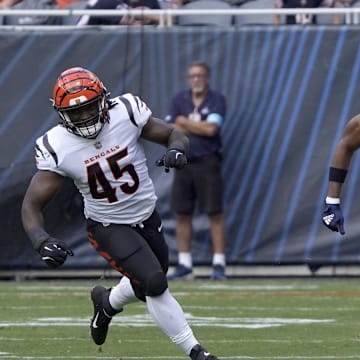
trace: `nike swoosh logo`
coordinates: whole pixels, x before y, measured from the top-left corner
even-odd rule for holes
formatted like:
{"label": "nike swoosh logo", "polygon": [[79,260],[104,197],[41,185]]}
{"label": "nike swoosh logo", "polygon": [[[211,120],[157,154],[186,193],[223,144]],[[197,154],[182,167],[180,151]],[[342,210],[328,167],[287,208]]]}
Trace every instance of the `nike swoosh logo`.
{"label": "nike swoosh logo", "polygon": [[210,355],[210,353],[208,352],[204,352],[204,356],[206,357]]}
{"label": "nike swoosh logo", "polygon": [[99,316],[99,312],[97,312],[92,324],[93,329],[94,328],[98,328],[97,324],[97,320]]}
{"label": "nike swoosh logo", "polygon": [[162,230],[163,226],[162,222],[158,228],[157,227],[159,234]]}

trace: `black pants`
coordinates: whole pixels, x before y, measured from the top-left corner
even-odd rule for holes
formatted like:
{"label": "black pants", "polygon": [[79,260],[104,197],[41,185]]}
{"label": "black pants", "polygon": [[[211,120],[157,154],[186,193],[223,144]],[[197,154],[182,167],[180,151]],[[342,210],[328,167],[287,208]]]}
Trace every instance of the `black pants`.
{"label": "black pants", "polygon": [[[322,0],[283,0],[283,8],[316,8],[321,6],[321,4]],[[295,24],[297,23],[296,19],[296,15],[286,15],[286,24]],[[311,19],[311,24],[315,24],[317,23],[316,19],[316,15],[308,15]]]}
{"label": "black pants", "polygon": [[141,224],[135,226],[120,224],[111,224],[106,226],[90,219],[87,220],[87,229],[88,239],[98,253],[107,260],[113,268],[129,278],[136,295],[140,300],[145,301],[145,295],[153,296],[160,295],[167,287],[166,272],[167,274],[169,263],[169,257],[168,248],[163,234],[160,216],[155,212],[145,221]]}

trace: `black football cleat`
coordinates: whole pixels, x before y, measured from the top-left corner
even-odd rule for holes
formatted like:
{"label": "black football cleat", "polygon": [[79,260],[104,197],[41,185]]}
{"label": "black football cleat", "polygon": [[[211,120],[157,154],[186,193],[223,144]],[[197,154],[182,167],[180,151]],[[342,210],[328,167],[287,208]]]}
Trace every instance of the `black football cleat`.
{"label": "black football cleat", "polygon": [[109,295],[111,290],[105,288],[101,286],[95,286],[91,292],[91,299],[93,303],[94,309],[94,314],[90,324],[91,332],[91,336],[96,345],[101,345],[105,342],[108,330],[109,325],[113,316],[117,313],[123,310],[117,311],[111,308],[109,301]]}
{"label": "black football cleat", "polygon": [[193,360],[221,360],[215,356],[211,354],[205,349],[201,346],[202,345],[196,344],[192,349],[190,353],[190,358]]}

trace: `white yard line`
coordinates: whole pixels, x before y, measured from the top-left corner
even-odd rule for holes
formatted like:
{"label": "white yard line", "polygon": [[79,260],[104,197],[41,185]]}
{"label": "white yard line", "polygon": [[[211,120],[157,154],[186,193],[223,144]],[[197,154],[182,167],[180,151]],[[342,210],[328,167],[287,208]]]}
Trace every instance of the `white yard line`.
{"label": "white yard line", "polygon": [[[322,323],[331,323],[335,321],[332,319],[320,319],[298,318],[263,317],[243,317],[231,318],[209,317],[198,317],[190,314],[185,314],[191,326],[196,327],[209,327],[209,326],[221,328],[254,329],[277,327],[289,325],[308,325]],[[45,317],[41,318],[37,318],[26,321],[0,322],[0,327],[26,327],[33,326],[38,327],[59,326],[64,327],[87,326],[89,322],[89,318],[63,317]],[[112,326],[128,327],[130,323],[132,327],[156,327],[150,316],[146,314],[145,315],[120,316],[113,319]]]}
{"label": "white yard line", "polygon": [[[63,357],[65,356],[35,356],[37,357],[23,355],[21,356],[13,355],[6,353],[0,353],[0,358],[5,359],[11,359],[34,360],[55,360],[65,359],[63,360],[78,359],[87,360],[87,359],[116,360],[171,360],[178,359],[183,360],[185,356],[135,356],[137,357],[127,356],[123,358],[118,356],[114,357],[109,357],[101,355],[99,356],[75,356],[77,355]],[[224,357],[223,355],[221,358],[223,360],[234,360],[238,359],[261,360],[326,360],[349,359],[359,359],[359,355],[337,356],[260,356],[262,357],[243,356],[239,355],[239,356]]]}

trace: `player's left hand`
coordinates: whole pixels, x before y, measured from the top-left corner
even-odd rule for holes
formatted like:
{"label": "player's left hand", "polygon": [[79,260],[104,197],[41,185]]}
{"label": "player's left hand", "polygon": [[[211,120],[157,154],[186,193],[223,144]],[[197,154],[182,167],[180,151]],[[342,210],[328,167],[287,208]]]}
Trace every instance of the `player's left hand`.
{"label": "player's left hand", "polygon": [[325,226],[331,230],[336,232],[340,232],[341,236],[345,234],[344,225],[344,219],[340,205],[341,204],[328,204],[326,202],[322,213],[322,221]]}
{"label": "player's left hand", "polygon": [[165,168],[165,171],[169,171],[169,167],[170,168],[182,169],[187,163],[187,159],[185,154],[181,151],[174,149],[168,149],[164,156],[163,160],[163,164]]}

